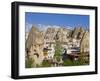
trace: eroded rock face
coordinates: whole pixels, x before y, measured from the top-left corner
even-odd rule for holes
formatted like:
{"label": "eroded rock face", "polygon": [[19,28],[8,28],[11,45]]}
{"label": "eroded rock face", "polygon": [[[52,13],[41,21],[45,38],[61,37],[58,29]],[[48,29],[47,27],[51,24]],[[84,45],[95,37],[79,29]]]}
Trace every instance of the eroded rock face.
{"label": "eroded rock face", "polygon": [[84,33],[80,43],[80,52],[89,52],[89,32],[88,31],[84,31],[86,32]]}
{"label": "eroded rock face", "polygon": [[67,42],[67,39],[70,33],[70,30],[63,28],[48,28],[45,34],[45,39],[47,39],[51,41],[57,40],[61,42]]}
{"label": "eroded rock face", "polygon": [[28,32],[25,32],[25,40],[27,40],[28,36]]}
{"label": "eroded rock face", "polygon": [[78,39],[82,39],[84,33],[84,29],[81,27],[76,27],[78,28],[74,28],[74,31],[73,29],[71,37],[74,38]]}
{"label": "eroded rock face", "polygon": [[28,54],[30,58],[33,58],[34,60],[34,66],[38,65],[36,64],[40,65],[43,59],[43,47],[44,41],[44,37],[43,33],[39,31],[36,27],[33,26],[30,31],[28,37],[26,41],[26,42],[25,46],[26,44],[25,48],[29,50],[29,54]]}
{"label": "eroded rock face", "polygon": [[49,39],[47,40],[53,41],[54,39],[55,33],[56,35],[57,29],[55,28],[48,28],[46,31],[44,39]]}
{"label": "eroded rock face", "polygon": [[[81,27],[76,28],[72,30],[70,30],[66,28],[46,28],[48,29],[42,32],[43,31],[38,31],[40,30],[36,27],[32,26],[32,27],[28,33],[28,36],[26,40],[25,47],[29,52],[26,52],[26,56],[29,55],[29,59],[30,58],[34,59],[34,62],[33,67],[36,67],[37,63],[39,65],[41,65],[42,62],[45,57],[44,58],[43,50],[46,46],[47,47],[51,49],[53,49],[53,51],[48,52],[48,54],[52,52],[53,55],[51,55],[53,59],[54,54],[54,50],[55,51],[53,47],[54,44],[56,40],[60,42],[62,45],[63,46],[66,48],[73,47],[71,46],[75,47],[79,47],[80,48],[80,52],[89,52],[89,32],[85,30]],[[49,42],[48,44],[46,43]],[[54,43],[51,43],[52,42]]]}

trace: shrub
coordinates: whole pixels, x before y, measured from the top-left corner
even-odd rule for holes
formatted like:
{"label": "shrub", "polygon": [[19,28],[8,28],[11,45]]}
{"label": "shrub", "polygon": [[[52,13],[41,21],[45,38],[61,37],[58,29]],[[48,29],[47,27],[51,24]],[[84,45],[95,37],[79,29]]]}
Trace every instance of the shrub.
{"label": "shrub", "polygon": [[63,66],[72,66],[73,64],[72,60],[68,59],[66,59],[65,61],[64,59]]}
{"label": "shrub", "polygon": [[51,63],[47,60],[43,60],[42,65],[40,66],[45,67],[51,67]]}
{"label": "shrub", "polygon": [[25,62],[25,67],[28,68],[32,68],[34,64],[34,60],[31,58],[27,58]]}

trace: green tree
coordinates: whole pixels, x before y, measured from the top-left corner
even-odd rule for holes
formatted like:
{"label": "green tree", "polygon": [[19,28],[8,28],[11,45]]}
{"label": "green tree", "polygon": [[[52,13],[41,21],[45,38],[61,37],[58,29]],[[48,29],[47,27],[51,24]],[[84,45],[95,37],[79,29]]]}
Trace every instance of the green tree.
{"label": "green tree", "polygon": [[74,65],[72,60],[68,59],[66,59],[65,61],[64,59],[63,66],[73,66]]}
{"label": "green tree", "polygon": [[59,61],[60,61],[62,51],[62,47],[59,41],[56,41],[55,43],[54,50],[55,48],[55,52],[54,56],[58,62]]}

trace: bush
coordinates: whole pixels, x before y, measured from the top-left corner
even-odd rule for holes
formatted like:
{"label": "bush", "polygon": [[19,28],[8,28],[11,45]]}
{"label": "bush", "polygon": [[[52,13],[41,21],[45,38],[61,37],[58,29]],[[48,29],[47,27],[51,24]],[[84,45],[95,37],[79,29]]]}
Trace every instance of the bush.
{"label": "bush", "polygon": [[73,64],[73,63],[70,59],[66,59],[65,61],[64,59],[63,66],[72,66]]}
{"label": "bush", "polygon": [[42,67],[51,67],[51,63],[47,60],[43,60],[42,65]]}
{"label": "bush", "polygon": [[75,61],[74,59],[73,61],[69,59],[64,60],[63,65],[64,66],[74,66],[85,65],[84,62],[84,60],[79,58],[79,59]]}
{"label": "bush", "polygon": [[28,68],[32,68],[34,63],[34,60],[31,58],[27,58],[25,62],[25,67]]}

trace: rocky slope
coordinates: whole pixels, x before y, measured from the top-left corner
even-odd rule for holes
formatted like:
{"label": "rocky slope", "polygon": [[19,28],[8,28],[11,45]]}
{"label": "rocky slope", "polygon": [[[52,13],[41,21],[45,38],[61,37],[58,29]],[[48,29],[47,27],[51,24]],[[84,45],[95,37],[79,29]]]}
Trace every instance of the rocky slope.
{"label": "rocky slope", "polygon": [[72,30],[72,35],[71,36],[72,38],[81,39],[85,31],[84,30],[82,27],[77,27],[79,28],[74,28],[73,32]]}
{"label": "rocky slope", "polygon": [[67,46],[70,45],[76,46],[80,46],[80,52],[85,52],[89,51],[89,33],[86,29],[85,31],[82,27],[77,27],[72,30],[65,28],[47,28],[47,30],[45,31],[38,31],[40,30],[36,27],[32,26],[32,27],[29,32],[25,43],[25,48],[29,50],[29,54],[28,55],[36,61],[34,63],[35,67],[38,63],[38,65],[41,64],[42,60],[44,59],[43,54],[43,49],[47,41],[51,42],[55,42],[55,40],[57,40],[62,43],[66,44]]}
{"label": "rocky slope", "polygon": [[33,26],[30,31],[27,39],[25,44],[25,48],[30,52],[28,54],[26,53],[29,57],[30,58],[34,59],[34,65],[33,63],[34,67],[38,64],[38,65],[41,64],[41,63],[43,59],[43,51],[42,53],[43,49],[44,39],[43,33],[39,31],[36,27]]}
{"label": "rocky slope", "polygon": [[80,45],[80,52],[88,52],[89,50],[89,32],[87,31],[85,31],[81,40]]}

